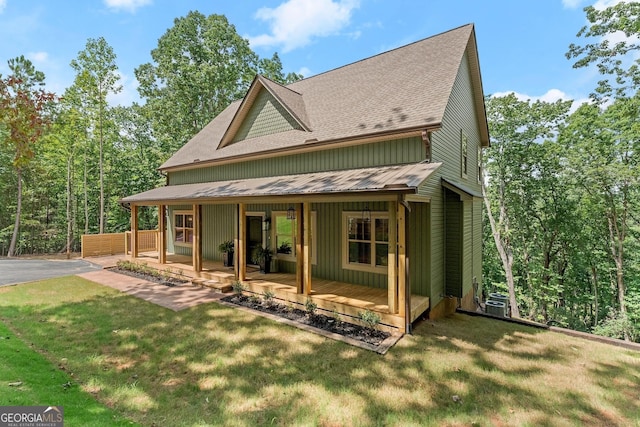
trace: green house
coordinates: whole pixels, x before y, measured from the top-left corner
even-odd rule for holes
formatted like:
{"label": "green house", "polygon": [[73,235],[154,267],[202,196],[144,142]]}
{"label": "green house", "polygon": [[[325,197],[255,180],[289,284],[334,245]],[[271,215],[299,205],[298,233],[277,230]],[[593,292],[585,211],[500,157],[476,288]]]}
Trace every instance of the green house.
{"label": "green house", "polygon": [[[299,304],[311,298],[320,308],[352,317],[367,309],[377,312],[385,325],[406,332],[419,316],[443,316],[459,307],[475,310],[475,298],[482,284],[482,229],[481,152],[490,143],[474,28],[471,24],[284,86],[257,75],[244,98],[231,104],[159,168],[167,175],[167,185],[122,199],[132,207],[132,257],[144,256],[136,249],[138,207],[157,206],[160,213],[157,261],[166,264],[173,257],[187,259],[193,277],[241,280],[252,292],[274,291],[277,297]],[[259,272],[257,256],[264,247],[272,250],[269,275]],[[219,244],[230,239],[234,242],[233,268],[224,263]]]}

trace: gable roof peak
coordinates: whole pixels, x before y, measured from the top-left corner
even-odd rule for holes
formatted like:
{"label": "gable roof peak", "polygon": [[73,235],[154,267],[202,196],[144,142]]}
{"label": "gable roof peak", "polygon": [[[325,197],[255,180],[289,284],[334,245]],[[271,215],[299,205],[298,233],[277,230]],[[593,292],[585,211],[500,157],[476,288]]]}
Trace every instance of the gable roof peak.
{"label": "gable roof peak", "polygon": [[229,124],[217,148],[222,148],[232,143],[233,139],[243,122],[261,91],[266,90],[285,110],[298,124],[305,131],[310,132],[311,129],[302,94],[292,89],[278,83],[262,75],[257,74],[251,84],[246,94],[242,100],[233,118]]}

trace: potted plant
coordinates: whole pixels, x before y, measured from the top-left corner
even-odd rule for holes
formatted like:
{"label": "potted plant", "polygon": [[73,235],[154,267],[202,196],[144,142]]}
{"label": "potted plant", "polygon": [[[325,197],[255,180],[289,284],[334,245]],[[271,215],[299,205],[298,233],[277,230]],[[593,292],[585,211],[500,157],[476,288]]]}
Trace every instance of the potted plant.
{"label": "potted plant", "polygon": [[254,258],[254,262],[260,265],[260,271],[266,274],[270,273],[271,267],[271,260],[273,256],[273,252],[270,248],[266,247],[259,247],[255,249]]}
{"label": "potted plant", "polygon": [[221,253],[223,253],[223,263],[225,267],[229,267],[233,266],[234,250],[234,243],[232,240],[228,240],[221,243],[218,248]]}
{"label": "potted plant", "polygon": [[286,254],[291,254],[292,252],[292,248],[290,242],[286,241],[285,240],[277,249],[277,253]]}

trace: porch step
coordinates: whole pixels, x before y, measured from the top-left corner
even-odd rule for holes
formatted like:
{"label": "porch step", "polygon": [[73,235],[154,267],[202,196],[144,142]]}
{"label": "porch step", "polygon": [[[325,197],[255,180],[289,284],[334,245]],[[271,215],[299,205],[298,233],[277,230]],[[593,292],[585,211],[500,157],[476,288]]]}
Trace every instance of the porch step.
{"label": "porch step", "polygon": [[195,278],[191,280],[192,285],[197,286],[203,286],[207,279],[203,278]]}
{"label": "porch step", "polygon": [[225,293],[231,292],[232,290],[232,285],[227,283],[222,283],[216,280],[208,280],[203,283],[203,286],[208,287],[215,289],[220,292]]}

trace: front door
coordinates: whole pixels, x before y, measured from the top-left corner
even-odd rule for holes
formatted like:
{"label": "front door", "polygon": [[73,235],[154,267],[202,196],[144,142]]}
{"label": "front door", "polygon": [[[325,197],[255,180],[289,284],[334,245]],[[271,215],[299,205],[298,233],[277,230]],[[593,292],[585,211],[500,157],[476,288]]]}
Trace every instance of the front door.
{"label": "front door", "polygon": [[256,265],[255,254],[256,249],[263,246],[263,217],[255,215],[247,215],[246,222],[246,261],[247,265]]}

